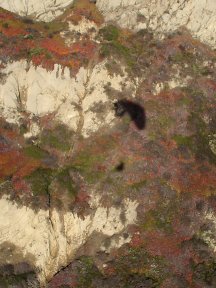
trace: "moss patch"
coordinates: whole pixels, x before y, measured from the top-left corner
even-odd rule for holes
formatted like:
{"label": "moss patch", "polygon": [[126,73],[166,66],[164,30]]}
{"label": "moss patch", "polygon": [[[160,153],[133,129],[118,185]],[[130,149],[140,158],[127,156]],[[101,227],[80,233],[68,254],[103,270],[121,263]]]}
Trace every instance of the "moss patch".
{"label": "moss patch", "polygon": [[102,155],[92,155],[94,154],[87,152],[89,151],[83,151],[83,152],[77,155],[73,162],[72,167],[79,171],[88,183],[92,184],[98,181],[103,177],[104,173],[104,172],[97,169],[98,165],[102,164],[104,159],[104,156]]}
{"label": "moss patch", "polygon": [[40,169],[35,170],[32,174],[26,177],[26,179],[30,184],[34,195],[36,196],[45,195],[49,194],[49,186],[51,182],[52,176],[52,170],[50,169],[38,168]]}
{"label": "moss patch", "polygon": [[53,148],[59,150],[63,152],[68,152],[71,147],[73,143],[72,140],[73,132],[68,129],[65,125],[59,125],[54,128],[55,129],[49,130],[44,130],[41,137],[41,144],[42,146],[46,146],[49,148]]}
{"label": "moss patch", "polygon": [[212,259],[208,260],[210,261],[206,261],[193,266],[194,278],[195,280],[199,280],[204,281],[202,282],[208,285],[208,286],[215,287],[216,283],[216,272],[215,274],[216,268],[216,262]]}
{"label": "moss patch", "polygon": [[93,260],[89,257],[83,256],[84,257],[80,258],[79,263],[80,264],[78,268],[78,283],[77,287],[80,288],[89,288],[93,287],[92,284],[93,281],[96,277],[100,277],[101,275],[99,271],[94,264]]}
{"label": "moss patch", "polygon": [[150,255],[142,248],[129,248],[127,253],[125,256],[121,256],[118,260],[117,258],[115,266],[119,276],[121,276],[125,286],[123,287],[140,287],[131,285],[136,279],[136,286],[139,282],[139,285],[146,282],[147,278],[151,283],[151,287],[160,287],[161,283],[162,283],[166,273],[166,264],[163,258],[158,256],[154,257]]}
{"label": "moss patch", "polygon": [[33,146],[28,146],[23,149],[24,154],[29,157],[36,159],[42,159],[48,155],[49,154],[40,148],[40,147],[32,145]]}
{"label": "moss patch", "polygon": [[177,144],[179,146],[185,146],[190,148],[191,150],[194,144],[193,139],[193,137],[189,136],[187,136],[179,135],[175,135],[174,134],[173,139]]}
{"label": "moss patch", "polygon": [[69,195],[72,197],[76,196],[76,195],[78,191],[75,184],[71,178],[70,173],[70,168],[65,168],[59,172],[56,176],[56,179],[60,186],[60,188],[64,189],[64,190],[68,191]]}
{"label": "moss patch", "polygon": [[198,159],[205,159],[207,158],[209,162],[216,164],[216,155],[213,153],[209,144],[209,136],[211,133],[210,129],[209,131],[209,126],[205,123],[203,119],[201,118],[200,113],[196,112],[192,112],[189,119],[190,124],[196,129],[196,134],[193,136],[194,140],[194,144],[192,148]]}

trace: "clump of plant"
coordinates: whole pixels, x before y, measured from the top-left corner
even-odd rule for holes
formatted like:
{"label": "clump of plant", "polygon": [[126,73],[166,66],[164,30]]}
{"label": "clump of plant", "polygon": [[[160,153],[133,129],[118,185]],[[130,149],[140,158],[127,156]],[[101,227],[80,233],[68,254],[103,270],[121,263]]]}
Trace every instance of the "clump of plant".
{"label": "clump of plant", "polygon": [[48,148],[55,149],[60,151],[65,152],[69,151],[72,145],[72,140],[73,132],[68,129],[65,125],[61,124],[60,124],[55,127],[56,128],[51,129],[47,129],[42,132],[41,141],[41,145]]}
{"label": "clump of plant", "polygon": [[2,24],[2,27],[6,29],[10,28],[9,27],[9,24],[6,22]]}
{"label": "clump of plant", "polygon": [[30,49],[29,54],[31,57],[40,55],[44,53],[44,49],[40,47],[36,47],[38,48],[34,48]]}
{"label": "clump of plant", "polygon": [[115,26],[113,25],[110,25],[106,26],[104,28],[100,29],[99,35],[103,37],[104,40],[111,41],[117,41],[119,37],[120,33],[119,29]]}
{"label": "clump of plant", "polygon": [[140,247],[141,248],[129,248],[126,253],[118,258],[114,264],[115,269],[125,286],[123,287],[138,287],[145,282],[146,287],[160,287],[165,277],[166,271],[167,269],[165,261],[162,257],[156,256],[154,257],[147,253],[147,252],[144,248]]}
{"label": "clump of plant", "polygon": [[55,178],[60,188],[61,189],[66,190],[71,197],[75,197],[78,191],[77,192],[77,188],[70,174],[70,168],[65,168],[59,172],[56,176]]}
{"label": "clump of plant", "polygon": [[104,156],[102,155],[95,155],[90,151],[83,151],[79,153],[78,153],[74,160],[72,164],[73,168],[77,170],[84,178],[88,183],[92,184],[98,181],[104,175],[104,171],[97,168],[103,163],[104,159]]}
{"label": "clump of plant", "polygon": [[49,193],[49,188],[52,178],[52,173],[53,173],[51,169],[39,168],[33,172],[28,176],[26,178],[27,182],[30,184],[32,191],[35,196],[48,195]]}
{"label": "clump of plant", "polygon": [[103,57],[107,57],[115,55],[117,55],[124,60],[129,67],[133,67],[134,61],[130,48],[123,44],[120,38],[120,33],[121,35],[119,28],[113,25],[109,25],[102,28],[99,32],[99,36],[101,37],[102,41],[102,45],[100,51],[100,52]]}
{"label": "clump of plant", "polygon": [[212,260],[211,257],[208,261],[204,261],[201,263],[196,264],[198,265],[193,264],[194,280],[198,280],[203,282],[203,284],[207,284],[210,287],[215,287],[216,283],[216,272],[215,274],[216,268],[216,263],[213,258]]}
{"label": "clump of plant", "polygon": [[83,256],[78,261],[79,264],[77,268],[78,272],[78,283],[77,287],[82,288],[94,287],[92,285],[95,278],[99,277],[100,279],[101,275],[101,274],[95,265],[92,258],[91,257]]}
{"label": "clump of plant", "polygon": [[32,145],[25,147],[23,150],[24,154],[29,157],[36,159],[42,159],[48,155],[48,153],[40,148],[40,147],[33,145]]}

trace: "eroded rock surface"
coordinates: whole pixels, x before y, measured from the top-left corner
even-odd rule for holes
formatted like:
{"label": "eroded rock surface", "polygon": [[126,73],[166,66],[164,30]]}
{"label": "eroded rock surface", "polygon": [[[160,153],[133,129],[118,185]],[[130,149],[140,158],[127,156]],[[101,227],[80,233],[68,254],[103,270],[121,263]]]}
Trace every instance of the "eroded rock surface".
{"label": "eroded rock surface", "polygon": [[173,0],[165,0],[161,1],[147,0],[122,0],[112,1],[98,0],[97,2],[98,8],[104,13],[106,21],[116,21],[121,27],[130,28],[135,30],[146,29],[152,29],[157,34],[161,36],[165,34],[170,33],[181,27],[186,27],[194,36],[211,45],[216,46],[215,29],[216,29],[214,24],[216,20],[216,2],[212,0],[207,1],[203,0],[199,1],[195,0],[179,0],[181,1]]}
{"label": "eroded rock surface", "polygon": [[[216,105],[216,53],[212,48],[194,38],[187,29],[175,29],[183,25],[205,42],[213,45],[211,24],[214,18],[214,11],[207,12],[202,9],[214,5],[212,1],[201,2],[198,7],[195,1],[153,1],[97,1],[77,0],[55,20],[49,23],[39,22],[13,14],[1,8],[0,19],[0,172],[0,287],[20,287],[81,288],[101,287],[132,288],[142,287],[181,288],[215,287],[216,243],[215,237],[216,199],[215,109]],[[200,29],[196,21],[203,12]],[[207,26],[205,13],[210,14]],[[124,29],[114,24],[119,23]]]}
{"label": "eroded rock surface", "polygon": [[10,1],[5,0],[1,0],[0,2],[0,6],[8,10],[16,13],[22,16],[26,16],[31,17],[38,20],[49,21],[53,20],[54,18],[63,13],[64,9],[69,5],[73,3],[73,0],[45,0],[38,0],[40,1],[28,0],[8,0]]}

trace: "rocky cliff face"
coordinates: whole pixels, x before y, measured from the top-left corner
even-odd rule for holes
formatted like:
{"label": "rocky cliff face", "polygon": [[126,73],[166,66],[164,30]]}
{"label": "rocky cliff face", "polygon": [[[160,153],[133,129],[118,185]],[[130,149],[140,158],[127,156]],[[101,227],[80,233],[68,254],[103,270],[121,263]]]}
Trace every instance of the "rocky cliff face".
{"label": "rocky cliff face", "polygon": [[122,27],[131,28],[135,30],[144,29],[152,29],[159,37],[163,37],[164,34],[171,33],[180,27],[184,26],[196,37],[209,44],[215,47],[216,43],[215,35],[216,7],[216,2],[212,0],[207,1],[203,0],[199,1],[195,0],[168,0],[156,1],[152,0],[148,1],[139,0],[111,1],[98,0],[97,2],[98,8],[102,11],[107,21],[116,21]]}
{"label": "rocky cliff face", "polygon": [[31,0],[20,0],[16,1],[12,0],[6,1],[8,0],[1,0],[0,2],[0,6],[3,8],[18,14],[22,16],[29,16],[35,19],[40,20],[50,21],[54,19],[58,15],[62,14],[66,7],[72,3],[73,3],[73,0],[41,0],[37,1]]}
{"label": "rocky cliff face", "polygon": [[[95,1],[98,8],[103,14],[107,22],[108,21],[113,21],[117,23],[122,27],[132,29],[137,31],[141,29],[150,29],[154,31],[154,33],[160,37],[164,37],[164,34],[170,33],[183,26],[187,28],[194,36],[207,43],[215,47],[216,45],[215,35],[216,29],[214,24],[216,20],[216,4],[214,0],[165,0],[161,1],[147,0],[112,0],[108,1],[104,0]],[[27,1],[21,0],[17,1],[9,0],[10,1],[0,0],[0,6],[6,9],[24,16],[30,16],[37,20],[50,21],[62,14],[69,5],[73,5],[73,3],[77,1],[69,0],[62,0],[56,1],[52,0],[48,1],[40,0],[36,2],[34,1]]]}
{"label": "rocky cliff face", "polygon": [[[71,1],[18,2],[2,1],[0,12],[0,209],[0,287],[84,287],[117,287],[121,288],[156,287],[168,288],[179,287],[216,287],[215,273],[216,185],[216,120],[215,116],[216,98],[216,53],[208,44],[214,45],[214,5],[211,1],[200,2],[198,6],[196,1],[129,1],[97,1],[96,5],[87,0]],[[21,15],[10,13],[4,7]],[[51,4],[53,13],[47,12]],[[198,36],[204,43],[192,37]],[[56,18],[50,22],[40,22]]]}

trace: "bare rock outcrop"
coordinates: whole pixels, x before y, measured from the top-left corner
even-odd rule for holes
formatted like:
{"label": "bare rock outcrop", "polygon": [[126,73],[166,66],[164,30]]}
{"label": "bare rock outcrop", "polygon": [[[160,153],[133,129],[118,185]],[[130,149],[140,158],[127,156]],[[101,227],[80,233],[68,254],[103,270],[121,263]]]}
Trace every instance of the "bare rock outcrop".
{"label": "bare rock outcrop", "polygon": [[1,7],[8,10],[18,14],[22,16],[29,16],[37,20],[50,21],[52,20],[63,12],[66,7],[72,3],[73,3],[73,0],[56,0],[58,1],[52,0],[41,0],[37,1],[31,0],[20,0],[16,1],[12,0],[6,1],[8,0],[1,0],[0,3],[0,7]]}
{"label": "bare rock outcrop", "polygon": [[118,0],[112,1],[98,0],[97,3],[98,8],[102,11],[107,21],[116,21],[121,27],[130,28],[135,30],[146,29],[152,29],[157,34],[161,36],[165,34],[170,33],[183,26],[187,28],[193,35],[202,41],[214,46],[216,45],[216,39],[215,35],[216,29],[215,25],[216,19],[216,2],[213,0],[179,0],[181,1],[173,0],[164,0],[160,1],[150,0]]}

